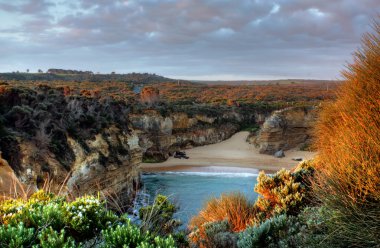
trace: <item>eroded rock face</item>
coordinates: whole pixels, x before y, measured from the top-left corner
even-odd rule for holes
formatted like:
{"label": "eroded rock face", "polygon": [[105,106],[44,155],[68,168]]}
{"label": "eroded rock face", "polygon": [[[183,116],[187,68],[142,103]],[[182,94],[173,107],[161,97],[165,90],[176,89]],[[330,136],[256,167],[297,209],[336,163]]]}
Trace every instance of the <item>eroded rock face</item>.
{"label": "eroded rock face", "polygon": [[273,154],[280,150],[287,150],[304,144],[310,142],[312,127],[314,126],[317,115],[317,108],[313,107],[297,107],[293,108],[289,108],[273,112],[273,114],[265,120],[257,136],[254,136],[250,138],[249,142],[255,144],[259,149],[260,153]]}
{"label": "eroded rock face", "polygon": [[219,117],[225,121],[219,120],[215,117],[202,114],[198,114],[191,116],[183,112],[173,113],[166,117],[161,116],[158,112],[148,111],[141,115],[134,115],[130,117],[133,128],[138,132],[140,146],[143,151],[145,157],[153,159],[157,161],[164,161],[173,153],[177,150],[191,147],[217,143],[227,139],[239,130],[238,122],[243,120],[243,117],[236,113]]}
{"label": "eroded rock face", "polygon": [[128,134],[113,126],[104,130],[102,134],[96,135],[94,140],[87,140],[86,142],[90,151],[85,151],[82,146],[73,139],[69,138],[69,144],[75,155],[75,160],[72,166],[72,172],[67,182],[67,186],[70,191],[77,191],[81,193],[92,193],[97,191],[106,190],[119,194],[127,199],[133,195],[139,181],[138,165],[141,161],[142,155],[141,150],[138,144],[138,136],[134,133]]}

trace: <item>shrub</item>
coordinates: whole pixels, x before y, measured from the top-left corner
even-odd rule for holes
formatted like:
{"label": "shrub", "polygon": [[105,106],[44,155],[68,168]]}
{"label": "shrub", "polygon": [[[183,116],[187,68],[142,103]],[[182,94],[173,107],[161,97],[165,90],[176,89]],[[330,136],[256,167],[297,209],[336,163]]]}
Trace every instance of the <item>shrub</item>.
{"label": "shrub", "polygon": [[213,198],[208,201],[200,212],[190,220],[189,228],[194,232],[190,236],[191,243],[197,243],[212,242],[214,234],[209,237],[210,234],[207,233],[207,229],[211,230],[208,225],[208,223],[222,223],[217,227],[220,228],[226,220],[228,224],[228,229],[222,231],[225,232],[237,232],[245,229],[246,227],[254,222],[255,212],[253,207],[246,198],[245,196],[240,193],[232,193],[230,194],[222,194],[220,198]]}
{"label": "shrub", "polygon": [[79,198],[74,201],[69,203],[65,203],[65,223],[74,231],[80,234],[80,239],[88,238],[94,236],[98,233],[103,229],[110,225],[118,219],[113,213],[106,210],[103,203],[98,199],[92,196],[87,196]]}
{"label": "shrub", "polygon": [[309,181],[314,173],[312,162],[304,162],[299,164],[297,168],[293,172],[283,169],[273,175],[274,176],[267,175],[263,172],[260,172],[257,185],[255,187],[255,191],[261,195],[257,200],[255,204],[259,211],[258,216],[261,221],[276,215],[283,214],[298,214],[301,209],[310,201],[310,185]]}
{"label": "shrub", "polygon": [[141,226],[143,230],[149,231],[154,234],[159,235],[166,235],[174,232],[177,227],[181,225],[180,221],[172,218],[174,214],[177,210],[177,207],[169,201],[168,197],[161,195],[157,195],[152,205],[150,205],[140,208],[139,212],[139,216],[141,220]]}
{"label": "shrub", "polygon": [[116,227],[105,230],[102,231],[102,235],[104,239],[104,243],[103,247],[108,248],[131,247],[147,247],[170,248],[175,247],[175,243],[174,239],[170,236],[167,238],[163,238],[158,236],[153,238],[148,232],[141,232],[137,226],[133,226],[128,220],[125,224],[121,225],[117,225]]}
{"label": "shrub", "polygon": [[60,232],[55,231],[52,227],[49,227],[43,230],[42,230],[38,236],[38,237],[40,241],[40,247],[43,248],[74,248],[81,247],[81,245],[76,245],[76,244],[73,238],[71,237],[66,238],[65,231],[63,228]]}
{"label": "shrub", "polygon": [[202,224],[201,228],[193,231],[189,236],[191,240],[193,245],[197,247],[205,247],[232,248],[236,247],[237,243],[237,234],[232,232],[231,233],[231,228],[227,220],[222,221],[214,222],[207,222]]}
{"label": "shrub", "polygon": [[[14,199],[0,202],[0,247],[60,247],[64,248],[77,247],[83,246],[79,241],[84,241],[86,246],[92,242],[103,242],[105,247],[175,247],[175,241],[172,236],[164,237],[153,235],[137,226],[132,225],[129,219],[124,216],[120,217],[105,208],[105,204],[96,197],[90,196],[86,196],[78,198],[71,202],[66,201],[64,197],[58,197],[52,194],[39,191],[30,196],[28,200],[18,199]],[[166,207],[170,208],[168,204]]]}
{"label": "shrub", "polygon": [[29,246],[32,242],[34,238],[34,229],[25,227],[25,225],[21,222],[14,226],[4,225],[0,226],[0,243],[1,247],[5,247],[16,248],[25,246]]}
{"label": "shrub", "polygon": [[307,208],[298,216],[279,215],[271,218],[256,226],[249,227],[239,235],[238,248],[244,248],[267,247],[290,248],[307,247],[309,248],[316,247],[337,247],[324,242],[327,236],[325,230],[325,226],[323,222],[323,213],[324,209],[318,208]]}
{"label": "shrub", "polygon": [[327,218],[334,239],[341,241],[342,245],[360,247],[374,247],[380,243],[380,116],[379,112],[380,106],[380,23],[374,23],[374,33],[364,35],[361,48],[354,55],[354,63],[347,65],[347,70],[342,73],[345,81],[339,91],[337,100],[329,104],[325,104],[316,127],[316,147],[318,151],[318,175],[315,185],[316,196],[324,204],[330,214]]}

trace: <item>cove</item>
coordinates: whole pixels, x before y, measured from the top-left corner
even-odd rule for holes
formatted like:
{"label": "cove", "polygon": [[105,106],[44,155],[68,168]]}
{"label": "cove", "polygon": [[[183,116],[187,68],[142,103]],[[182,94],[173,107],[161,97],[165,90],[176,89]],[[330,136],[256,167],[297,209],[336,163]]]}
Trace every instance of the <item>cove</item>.
{"label": "cove", "polygon": [[211,197],[219,197],[222,193],[239,192],[243,193],[249,200],[253,201],[257,198],[257,194],[254,190],[254,187],[257,182],[257,173],[246,173],[218,172],[162,172],[158,173],[146,173],[142,175],[143,191],[148,195],[151,201],[156,194],[162,194],[168,196],[170,200],[180,207],[175,217],[181,220],[183,224],[182,227],[185,228],[192,216],[196,215],[202,207],[205,202]]}

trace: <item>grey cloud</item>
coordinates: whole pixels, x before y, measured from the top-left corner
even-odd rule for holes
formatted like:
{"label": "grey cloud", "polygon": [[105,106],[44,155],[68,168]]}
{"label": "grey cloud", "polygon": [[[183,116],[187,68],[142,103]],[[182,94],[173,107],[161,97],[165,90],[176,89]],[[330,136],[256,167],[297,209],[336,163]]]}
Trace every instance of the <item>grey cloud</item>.
{"label": "grey cloud", "polygon": [[296,77],[335,78],[344,63],[359,43],[361,34],[368,30],[371,21],[380,11],[378,0],[333,0],[241,0],[237,1],[215,0],[134,0],[121,1],[91,0],[68,1],[52,0],[48,1],[34,0],[10,4],[0,4],[0,10],[23,17],[27,16],[18,29],[13,31],[24,38],[23,42],[13,39],[9,29],[9,40],[0,35],[0,44],[22,50],[25,54],[16,56],[8,52],[0,61],[12,58],[28,61],[30,57],[42,54],[36,47],[43,47],[43,56],[39,56],[40,63],[58,67],[88,66],[81,69],[92,69],[102,71],[120,70],[126,72],[133,70],[154,72],[169,75],[216,75],[220,74],[243,75],[250,77],[258,77],[262,75]]}

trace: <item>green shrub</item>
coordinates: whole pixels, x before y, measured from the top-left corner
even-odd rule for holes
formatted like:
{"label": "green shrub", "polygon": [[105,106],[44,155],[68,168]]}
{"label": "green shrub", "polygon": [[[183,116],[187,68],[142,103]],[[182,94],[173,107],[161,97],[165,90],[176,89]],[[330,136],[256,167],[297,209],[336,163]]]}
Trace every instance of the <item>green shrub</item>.
{"label": "green shrub", "polygon": [[179,220],[173,219],[174,214],[177,210],[177,207],[173,204],[170,201],[167,196],[161,195],[157,195],[152,205],[150,205],[143,207],[139,210],[139,216],[141,220],[141,226],[143,230],[148,231],[156,235],[166,235],[174,232],[177,227],[181,225],[181,223]]}
{"label": "green shrub", "polygon": [[175,243],[174,239],[170,236],[167,238],[163,238],[158,236],[153,238],[148,232],[141,232],[139,228],[131,224],[129,220],[125,224],[121,225],[117,225],[116,227],[105,230],[102,231],[102,235],[104,239],[103,247],[108,248],[131,247],[147,247],[168,248],[175,247]]}
{"label": "green shrub", "polygon": [[190,235],[190,237],[193,246],[200,247],[208,247],[229,248],[233,248],[237,246],[237,234],[231,231],[231,227],[228,221],[224,220],[225,221],[210,222],[204,223],[201,228],[204,231],[202,232],[198,229],[193,231]]}
{"label": "green shrub", "polygon": [[142,234],[137,226],[133,226],[129,221],[126,224],[122,225],[117,225],[116,227],[105,230],[102,231],[102,235],[104,239],[105,242],[104,247],[109,248],[116,247],[114,248],[121,247],[136,247],[148,239],[148,234]]}
{"label": "green shrub", "polygon": [[310,248],[315,247],[338,247],[329,243],[325,242],[327,236],[326,231],[327,231],[326,226],[323,220],[323,212],[326,211],[322,208],[307,208],[301,212],[299,216],[291,216],[281,215],[273,217],[267,220],[259,225],[250,227],[239,235],[238,248],[270,247],[283,248],[291,248],[306,247]]}
{"label": "green shrub", "polygon": [[28,228],[21,222],[16,225],[17,226],[4,225],[0,226],[0,246],[3,247],[17,248],[25,246],[30,246],[30,244],[32,244],[34,238],[34,231],[36,231],[32,228]]}
{"label": "green shrub", "polygon": [[[84,241],[86,245],[93,240],[102,244],[106,247],[169,247],[175,247],[175,241],[172,236],[164,237],[153,235],[137,226],[132,225],[129,220],[125,215],[120,217],[105,208],[104,202],[93,196],[86,196],[78,198],[70,202],[62,197],[58,197],[53,194],[38,191],[31,196],[28,200],[18,199],[14,199],[0,202],[0,247],[24,247],[63,248],[80,247],[83,245],[78,241]],[[155,208],[160,207],[158,213],[161,213],[163,217],[156,216],[155,218],[161,221],[161,225],[170,225],[175,208],[164,196],[160,196],[157,201],[159,205],[150,207]]]}
{"label": "green shrub", "polygon": [[65,223],[74,231],[80,234],[80,239],[92,237],[108,226],[110,226],[113,222],[117,220],[116,215],[106,210],[103,203],[98,199],[92,196],[86,196],[84,197],[78,198],[74,201],[69,203],[65,203]]}
{"label": "green shrub", "polygon": [[62,229],[60,232],[55,231],[52,227],[49,227],[43,230],[42,230],[38,236],[38,237],[40,241],[40,246],[37,247],[46,248],[72,248],[81,247],[81,245],[77,245],[72,237],[67,237],[66,239],[65,230]]}

